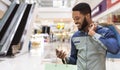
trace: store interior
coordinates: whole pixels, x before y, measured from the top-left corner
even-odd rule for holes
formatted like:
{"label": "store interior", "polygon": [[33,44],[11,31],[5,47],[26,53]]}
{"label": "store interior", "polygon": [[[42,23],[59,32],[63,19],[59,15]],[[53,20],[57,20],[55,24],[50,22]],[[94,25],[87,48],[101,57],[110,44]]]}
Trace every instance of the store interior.
{"label": "store interior", "polygon": [[[0,66],[1,70],[46,70],[50,69],[46,67],[47,65],[48,64],[63,65],[61,59],[57,58],[56,54],[55,49],[62,49],[67,52],[67,56],[71,55],[70,54],[70,50],[71,46],[70,41],[73,34],[77,29],[77,28],[72,18],[72,11],[71,11],[73,6],[80,2],[85,2],[90,4],[92,11],[92,20],[96,23],[110,23],[115,24],[120,30],[120,0],[97,0],[99,1],[93,0],[1,0],[0,3]],[[107,57],[106,58],[106,70],[119,70],[120,68],[119,66],[120,62],[120,53],[117,55],[111,55],[111,54]],[[4,23],[9,25],[5,26]],[[7,20],[10,19],[11,17],[11,20]],[[73,67],[72,65],[71,68]],[[72,69],[67,69],[70,70]]]}

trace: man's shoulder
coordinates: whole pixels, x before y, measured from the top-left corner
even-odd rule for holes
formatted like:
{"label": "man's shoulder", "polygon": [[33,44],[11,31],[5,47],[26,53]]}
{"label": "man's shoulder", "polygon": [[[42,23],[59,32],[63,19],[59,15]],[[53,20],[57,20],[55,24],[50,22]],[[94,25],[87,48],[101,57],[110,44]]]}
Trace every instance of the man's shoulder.
{"label": "man's shoulder", "polygon": [[111,31],[107,26],[98,25],[96,31],[96,32],[100,33],[99,32],[101,33],[102,32],[110,32],[108,31],[112,32]]}
{"label": "man's shoulder", "polygon": [[85,36],[85,32],[81,31],[76,31],[73,35],[72,37],[76,37]]}
{"label": "man's shoulder", "polygon": [[73,35],[72,37],[75,37],[79,35],[80,33],[80,31],[76,31]]}

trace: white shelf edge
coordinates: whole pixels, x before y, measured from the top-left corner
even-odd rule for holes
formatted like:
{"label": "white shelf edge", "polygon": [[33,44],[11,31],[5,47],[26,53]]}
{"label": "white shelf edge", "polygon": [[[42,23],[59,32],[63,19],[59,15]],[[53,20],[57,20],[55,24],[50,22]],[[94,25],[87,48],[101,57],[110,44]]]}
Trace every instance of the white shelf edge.
{"label": "white shelf edge", "polygon": [[94,22],[95,21],[98,20],[98,19],[103,17],[106,16],[106,15],[116,11],[120,9],[120,1],[119,3],[108,9],[99,15],[96,16],[92,18]]}

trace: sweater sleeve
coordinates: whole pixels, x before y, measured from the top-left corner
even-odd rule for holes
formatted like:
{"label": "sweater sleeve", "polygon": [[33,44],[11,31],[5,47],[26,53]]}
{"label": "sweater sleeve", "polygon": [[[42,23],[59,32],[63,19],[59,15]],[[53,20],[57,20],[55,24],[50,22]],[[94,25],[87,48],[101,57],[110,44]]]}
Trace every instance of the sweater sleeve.
{"label": "sweater sleeve", "polygon": [[119,52],[119,48],[117,40],[115,37],[113,32],[109,29],[105,28],[106,29],[102,29],[97,33],[95,33],[95,35],[93,37],[94,40],[101,44],[103,48],[107,50],[107,51],[111,53],[116,54]]}
{"label": "sweater sleeve", "polygon": [[75,66],[77,58],[77,53],[78,51],[75,47],[75,46],[71,40],[71,50],[70,57],[68,57],[61,61],[64,63],[70,64],[74,64]]}

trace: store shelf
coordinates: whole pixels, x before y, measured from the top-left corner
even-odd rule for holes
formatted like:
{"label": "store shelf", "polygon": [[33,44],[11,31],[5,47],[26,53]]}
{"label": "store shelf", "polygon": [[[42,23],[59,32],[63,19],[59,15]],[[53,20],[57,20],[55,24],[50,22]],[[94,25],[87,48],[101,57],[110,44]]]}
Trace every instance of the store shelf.
{"label": "store shelf", "polygon": [[120,3],[117,4],[110,8],[105,11],[99,15],[96,16],[92,18],[94,22],[95,21],[96,21],[101,18],[111,13],[113,13],[117,11],[118,10],[120,10]]}

